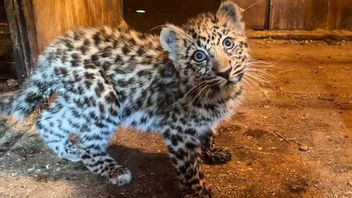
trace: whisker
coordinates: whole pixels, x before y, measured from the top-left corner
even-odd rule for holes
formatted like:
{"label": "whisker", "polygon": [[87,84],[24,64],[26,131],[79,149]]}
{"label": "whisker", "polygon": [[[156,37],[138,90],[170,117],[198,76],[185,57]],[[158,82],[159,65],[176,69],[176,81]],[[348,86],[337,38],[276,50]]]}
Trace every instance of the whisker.
{"label": "whisker", "polygon": [[251,8],[259,4],[261,2],[259,0],[250,5],[246,8],[245,9],[241,9],[242,14],[243,13],[250,9]]}
{"label": "whisker", "polygon": [[185,39],[191,42],[197,46],[197,42],[190,36],[186,33],[184,32],[180,32],[178,33],[182,33],[180,34],[186,37]]}
{"label": "whisker", "polygon": [[[211,88],[216,86],[222,83],[222,80],[216,79],[211,81],[206,85],[206,86],[202,88],[194,98],[194,100],[192,100],[192,103],[197,104],[199,103],[201,98],[203,98],[207,94],[210,89],[211,91]],[[195,100],[197,101],[194,101]]]}
{"label": "whisker", "polygon": [[270,80],[269,82],[267,79],[257,76],[247,75],[247,77],[251,78],[251,79],[256,81],[260,83],[269,84],[270,84]]}
{"label": "whisker", "polygon": [[206,91],[208,87],[208,84],[202,88],[192,100],[191,103],[197,105],[199,103],[201,96],[202,98],[202,93],[205,89]]}
{"label": "whisker", "polygon": [[266,81],[270,81],[263,76],[259,75],[258,74],[254,75],[250,73],[247,73],[247,76],[258,79]]}
{"label": "whisker", "polygon": [[257,62],[263,64],[272,64],[272,62],[266,61],[261,60],[253,58],[251,58],[246,62]]}
{"label": "whisker", "polygon": [[252,68],[247,69],[249,68],[245,69],[245,73],[246,72],[258,75],[266,76],[272,78],[276,78],[273,74],[265,70],[260,70]]}
{"label": "whisker", "polygon": [[158,25],[156,26],[155,26],[148,30],[149,33],[156,29],[166,27],[166,25]]}
{"label": "whisker", "polygon": [[[203,81],[199,83],[195,86],[189,91],[186,93],[184,97],[183,97],[185,102],[189,101],[190,98],[194,93],[196,91],[204,86],[209,85],[207,84],[212,83],[212,80],[205,80],[207,81]],[[196,96],[198,94],[197,92]]]}
{"label": "whisker", "polygon": [[256,87],[260,87],[258,83],[257,82],[247,78],[243,78],[243,83],[244,81],[246,85],[247,85],[252,89],[254,89]]}
{"label": "whisker", "polygon": [[243,82],[250,87],[253,88],[251,84],[250,84],[246,78],[243,78]]}
{"label": "whisker", "polygon": [[247,82],[247,86],[248,84],[250,88],[253,89],[257,90],[258,89],[262,90],[265,89],[261,86],[260,82],[258,82],[254,80],[249,78],[245,78],[245,80],[249,81]]}
{"label": "whisker", "polygon": [[277,63],[268,64],[264,64],[255,62],[247,62],[245,63],[244,64],[244,65],[254,67],[258,67],[273,68],[279,68],[275,65],[277,65]]}

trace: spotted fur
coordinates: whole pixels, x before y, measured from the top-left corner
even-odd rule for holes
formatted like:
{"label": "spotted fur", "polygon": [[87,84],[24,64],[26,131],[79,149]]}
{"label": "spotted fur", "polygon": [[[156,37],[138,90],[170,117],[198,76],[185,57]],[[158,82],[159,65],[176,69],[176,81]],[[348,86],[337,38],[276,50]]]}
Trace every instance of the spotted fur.
{"label": "spotted fur", "polygon": [[106,178],[113,184],[124,185],[131,181],[131,173],[127,168],[108,155],[106,148],[117,128],[121,126],[135,127],[141,131],[152,131],[160,133],[163,137],[172,163],[176,170],[185,197],[210,197],[211,194],[204,181],[200,166],[201,161],[212,164],[223,164],[231,159],[230,153],[223,149],[214,147],[212,141],[213,133],[212,128],[222,120],[227,118],[237,105],[243,89],[243,77],[248,66],[247,62],[249,58],[246,38],[239,8],[228,0],[221,4],[216,14],[203,14],[191,19],[182,28],[169,24],[164,26],[159,36],[145,35],[126,28],[118,29],[105,28],[89,29],[82,29],[70,32],[54,41],[39,57],[37,65],[18,93],[8,100],[1,103],[1,112],[21,118],[25,117],[52,95],[57,93],[57,99],[38,116],[37,127],[40,136],[59,157],[73,161],[81,161],[92,172]]}

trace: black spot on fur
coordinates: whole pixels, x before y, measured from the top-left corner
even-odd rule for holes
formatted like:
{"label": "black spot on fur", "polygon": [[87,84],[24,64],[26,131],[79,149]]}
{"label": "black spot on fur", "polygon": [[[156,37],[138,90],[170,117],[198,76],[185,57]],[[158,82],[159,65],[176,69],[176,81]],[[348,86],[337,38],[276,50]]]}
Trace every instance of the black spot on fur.
{"label": "black spot on fur", "polygon": [[37,103],[37,102],[42,100],[43,99],[42,96],[38,95],[39,94],[32,92],[30,92],[26,94],[25,102],[26,100],[26,102],[31,104],[32,103]]}
{"label": "black spot on fur", "polygon": [[162,78],[174,77],[176,74],[176,70],[175,66],[171,63],[168,63],[167,65],[160,70],[160,74]]}
{"label": "black spot on fur", "polygon": [[103,67],[104,71],[106,71],[110,69],[111,63],[109,62],[104,62]]}
{"label": "black spot on fur", "polygon": [[95,78],[94,74],[92,73],[86,72],[85,71],[84,76],[86,79],[90,79],[94,80]]}
{"label": "black spot on fur", "polygon": [[110,47],[106,47],[106,49],[105,47],[101,56],[105,58],[108,57],[112,56],[112,48]]}
{"label": "black spot on fur", "polygon": [[86,62],[84,68],[87,69],[95,69],[95,66],[92,64],[86,64]]}
{"label": "black spot on fur", "polygon": [[187,146],[185,147],[191,150],[194,150],[197,146],[195,144],[188,142],[187,142],[185,146]]}
{"label": "black spot on fur", "polygon": [[98,32],[94,34],[93,37],[94,43],[96,46],[100,44],[102,40],[100,36],[100,33]]}
{"label": "black spot on fur", "polygon": [[141,70],[137,72],[137,74],[139,77],[148,76],[149,76],[153,73],[151,71],[145,70]]}
{"label": "black spot on fur", "polygon": [[196,130],[192,129],[187,129],[186,128],[185,133],[193,136],[196,134]]}
{"label": "black spot on fur", "polygon": [[171,137],[171,141],[173,146],[177,146],[178,142],[182,142],[183,140],[183,138],[179,135],[172,135]]}
{"label": "black spot on fur", "polygon": [[105,96],[105,100],[109,103],[113,104],[117,104],[118,103],[117,99],[115,95],[111,90],[108,94],[108,95]]}
{"label": "black spot on fur", "polygon": [[140,56],[141,56],[145,54],[145,51],[141,48],[140,47],[137,51],[137,55]]}
{"label": "black spot on fur", "polygon": [[59,69],[59,73],[63,75],[61,76],[65,76],[63,77],[67,76],[68,72],[65,68],[61,67]]}
{"label": "black spot on fur", "polygon": [[83,45],[89,47],[91,44],[90,40],[86,38],[83,43]]}
{"label": "black spot on fur", "polygon": [[86,55],[86,53],[89,49],[90,48],[84,45],[83,45],[79,48],[83,55]]}
{"label": "black spot on fur", "polygon": [[122,60],[121,56],[117,55],[116,54],[115,63],[121,63],[122,61]]}
{"label": "black spot on fur", "polygon": [[91,89],[90,88],[92,84],[92,82],[88,80],[85,80],[84,83],[87,89]]}
{"label": "black spot on fur", "polygon": [[128,55],[128,54],[130,51],[130,49],[126,46],[125,45],[122,49],[122,51],[124,55]]}
{"label": "black spot on fur", "polygon": [[94,62],[95,62],[99,60],[99,56],[95,54],[94,53],[91,57],[91,61]]}
{"label": "black spot on fur", "polygon": [[100,112],[104,114],[105,112],[105,108],[103,104],[101,103],[100,102],[99,107]]}
{"label": "black spot on fur", "polygon": [[105,90],[103,83],[99,82],[98,82],[96,87],[95,90],[95,94],[99,97],[101,97],[102,94]]}

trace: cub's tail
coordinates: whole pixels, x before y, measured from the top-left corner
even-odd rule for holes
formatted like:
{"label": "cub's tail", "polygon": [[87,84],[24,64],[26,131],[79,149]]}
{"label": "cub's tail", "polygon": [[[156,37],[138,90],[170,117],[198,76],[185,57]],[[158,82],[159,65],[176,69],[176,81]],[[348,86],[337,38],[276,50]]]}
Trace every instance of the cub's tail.
{"label": "cub's tail", "polygon": [[52,88],[52,84],[49,79],[44,79],[39,71],[33,73],[25,82],[21,87],[21,89],[16,91],[0,95],[0,114],[13,116],[18,119],[22,119],[29,115],[32,112],[39,106],[45,102],[53,93]]}

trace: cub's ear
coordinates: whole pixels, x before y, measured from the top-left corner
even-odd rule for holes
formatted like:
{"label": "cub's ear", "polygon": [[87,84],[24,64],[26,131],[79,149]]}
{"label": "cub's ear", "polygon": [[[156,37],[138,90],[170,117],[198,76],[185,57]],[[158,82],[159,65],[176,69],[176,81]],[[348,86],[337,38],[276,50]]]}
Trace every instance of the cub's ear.
{"label": "cub's ear", "polygon": [[183,30],[173,25],[168,25],[163,28],[162,29],[160,35],[160,40],[162,48],[169,53],[169,58],[174,61],[178,58],[177,57],[178,43],[181,38]]}
{"label": "cub's ear", "polygon": [[231,22],[236,24],[236,26],[242,29],[244,29],[244,25],[242,22],[242,13],[241,8],[234,3],[230,1],[223,1],[218,9],[216,14],[219,19],[223,18],[223,19],[231,21]]}

